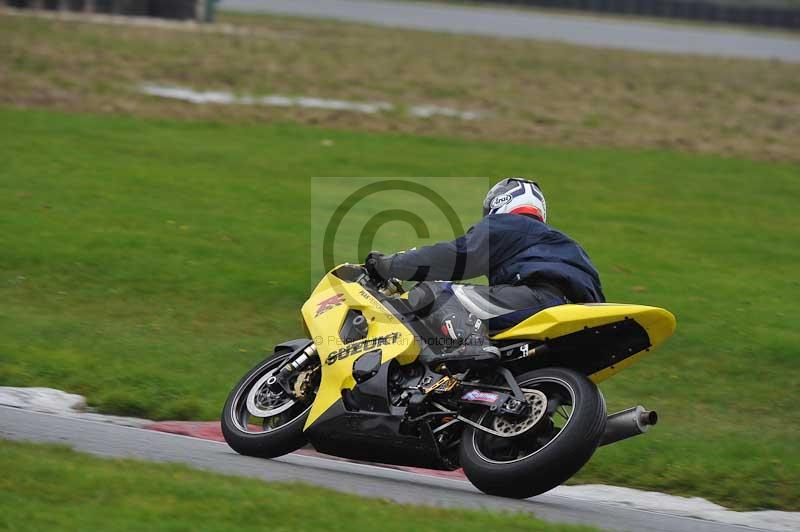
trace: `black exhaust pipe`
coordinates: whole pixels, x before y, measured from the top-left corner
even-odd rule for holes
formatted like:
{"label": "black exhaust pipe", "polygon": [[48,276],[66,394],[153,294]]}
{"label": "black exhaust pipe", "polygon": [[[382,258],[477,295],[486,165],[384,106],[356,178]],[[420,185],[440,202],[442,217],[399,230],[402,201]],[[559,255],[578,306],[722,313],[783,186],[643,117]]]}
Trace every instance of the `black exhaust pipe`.
{"label": "black exhaust pipe", "polygon": [[646,432],[650,426],[656,425],[658,418],[656,411],[649,411],[640,405],[609,415],[607,419],[607,423],[604,435],[600,442],[600,446],[611,444]]}

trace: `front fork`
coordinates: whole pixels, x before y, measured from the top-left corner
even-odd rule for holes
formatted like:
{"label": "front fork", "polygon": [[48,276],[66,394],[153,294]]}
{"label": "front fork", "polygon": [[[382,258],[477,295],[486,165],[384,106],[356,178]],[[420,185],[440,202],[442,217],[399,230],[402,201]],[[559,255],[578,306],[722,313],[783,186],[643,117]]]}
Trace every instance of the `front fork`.
{"label": "front fork", "polygon": [[307,366],[317,354],[317,349],[313,342],[310,342],[306,345],[296,350],[288,359],[287,363],[280,369],[278,373],[267,380],[267,384],[272,392],[277,393],[284,392],[293,398],[295,395],[289,383],[290,377],[296,372]]}

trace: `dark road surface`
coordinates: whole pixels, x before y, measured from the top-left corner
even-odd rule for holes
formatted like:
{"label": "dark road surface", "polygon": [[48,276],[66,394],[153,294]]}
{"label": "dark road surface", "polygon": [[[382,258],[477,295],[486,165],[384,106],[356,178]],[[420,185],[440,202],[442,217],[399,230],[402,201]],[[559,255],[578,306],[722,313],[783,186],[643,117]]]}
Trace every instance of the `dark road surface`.
{"label": "dark road surface", "polygon": [[684,54],[695,54],[756,59],[778,59],[789,62],[800,62],[800,38],[786,33],[739,29],[730,26],[720,27],[682,24],[676,21],[657,23],[634,18],[629,19],[560,14],[534,10],[448,5],[438,3],[379,0],[223,0],[219,5],[219,9],[235,11],[272,13],[286,15],[327,18],[395,27],[446,32],[557,41],[589,46]]}
{"label": "dark road surface", "polygon": [[703,520],[586,501],[552,494],[547,494],[528,500],[519,501],[483,495],[466,482],[411,473],[388,468],[292,454],[272,461],[239,456],[223,443],[73,418],[38,413],[0,406],[0,438],[5,439],[64,444],[83,452],[105,457],[123,457],[154,461],[183,463],[195,468],[271,481],[299,481],[369,497],[379,497],[403,503],[462,508],[483,508],[535,513],[538,517],[555,522],[589,524],[608,530],[621,530],[634,532],[681,531],[702,532],[753,531],[758,529],[710,522]]}

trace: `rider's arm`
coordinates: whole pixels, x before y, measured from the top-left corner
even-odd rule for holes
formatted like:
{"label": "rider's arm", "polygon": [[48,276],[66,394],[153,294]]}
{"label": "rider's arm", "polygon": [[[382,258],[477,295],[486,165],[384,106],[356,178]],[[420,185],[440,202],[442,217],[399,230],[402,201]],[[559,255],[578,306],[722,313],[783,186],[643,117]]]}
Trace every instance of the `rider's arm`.
{"label": "rider's arm", "polygon": [[487,224],[479,223],[468,231],[467,234],[452,241],[435,244],[381,257],[376,264],[377,271],[385,278],[394,277],[403,280],[423,281],[428,280],[456,280],[469,279],[489,274],[490,254],[490,232]]}

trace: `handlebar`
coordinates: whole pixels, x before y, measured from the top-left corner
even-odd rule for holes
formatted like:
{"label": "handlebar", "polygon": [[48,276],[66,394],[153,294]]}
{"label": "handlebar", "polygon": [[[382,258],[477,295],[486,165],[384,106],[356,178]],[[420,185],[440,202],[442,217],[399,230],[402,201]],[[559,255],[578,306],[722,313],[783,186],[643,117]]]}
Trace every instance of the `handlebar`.
{"label": "handlebar", "polygon": [[402,283],[399,279],[395,278],[390,278],[388,281],[389,286],[393,287],[393,294],[403,294],[405,291],[403,287]]}
{"label": "handlebar", "polygon": [[391,278],[385,281],[374,279],[369,275],[368,269],[364,266],[362,266],[364,277],[364,279],[374,286],[380,292],[387,296],[406,293],[400,280],[396,278]]}

